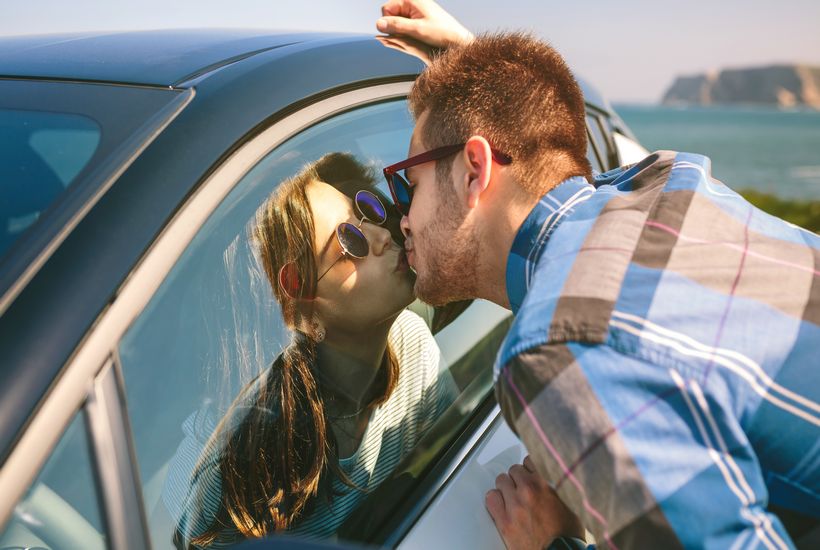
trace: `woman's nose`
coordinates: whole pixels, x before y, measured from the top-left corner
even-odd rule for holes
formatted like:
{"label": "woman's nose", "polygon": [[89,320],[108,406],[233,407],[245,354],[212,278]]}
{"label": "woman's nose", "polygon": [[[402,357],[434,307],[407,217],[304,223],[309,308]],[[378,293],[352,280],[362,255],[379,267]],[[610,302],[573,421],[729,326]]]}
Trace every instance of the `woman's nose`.
{"label": "woman's nose", "polygon": [[371,253],[378,256],[382,255],[389,247],[392,240],[392,236],[389,230],[384,227],[371,224],[367,224],[365,227],[366,236],[369,243]]}

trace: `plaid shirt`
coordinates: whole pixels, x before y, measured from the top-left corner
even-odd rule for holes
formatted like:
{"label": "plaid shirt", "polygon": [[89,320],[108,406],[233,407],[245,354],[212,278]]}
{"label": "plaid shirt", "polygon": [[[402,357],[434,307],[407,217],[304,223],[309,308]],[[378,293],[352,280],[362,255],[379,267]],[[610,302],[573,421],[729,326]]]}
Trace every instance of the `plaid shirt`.
{"label": "plaid shirt", "polygon": [[542,198],[517,233],[507,264],[507,293],[516,318],[495,363],[496,393],[506,419],[525,444],[539,470],[595,536],[599,546],[610,548],[792,548],[792,539],[771,505],[806,515],[811,523],[820,515],[820,237],[764,213],[710,176],[710,159],[689,153],[657,152],[636,165],[598,176],[595,187],[582,178],[567,179]]}

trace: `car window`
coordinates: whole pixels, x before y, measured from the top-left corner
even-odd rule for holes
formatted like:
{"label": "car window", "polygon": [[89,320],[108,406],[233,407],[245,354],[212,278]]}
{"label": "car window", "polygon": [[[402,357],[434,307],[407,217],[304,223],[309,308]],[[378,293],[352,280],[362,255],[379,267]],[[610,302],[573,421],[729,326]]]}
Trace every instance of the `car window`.
{"label": "car window", "polygon": [[599,171],[605,171],[609,169],[609,151],[608,142],[601,126],[600,117],[593,111],[588,111],[587,120],[588,135],[590,140],[588,155],[592,163],[592,158],[597,159],[593,164],[593,168]]}
{"label": "car window", "polygon": [[636,163],[643,159],[650,154],[644,147],[632,139],[617,131],[613,133],[613,138],[618,154],[620,164],[624,165]]}
{"label": "car window", "polygon": [[74,180],[77,175],[93,156],[100,139],[100,129],[97,123],[89,117],[75,114],[5,109],[0,109],[0,174],[6,183],[0,216],[3,229],[0,233],[0,258],[16,237],[36,221],[39,216]]}
{"label": "car window", "polygon": [[[113,172],[127,164],[135,149],[150,141],[152,131],[170,115],[170,106],[182,100],[185,94],[175,90],[85,83],[0,79],[0,181],[4,182],[0,190],[0,260],[12,255],[10,248],[19,241],[18,252],[24,255],[36,254],[43,244],[40,240],[23,238],[36,223],[42,228],[41,238],[53,235],[65,228],[66,220],[90,198]],[[0,270],[0,285],[15,279]]]}
{"label": "car window", "polygon": [[598,153],[597,147],[595,143],[593,135],[588,126],[587,134],[588,144],[586,156],[593,170],[597,172],[601,172],[605,171],[601,160]]}
{"label": "car window", "polygon": [[[410,275],[397,259],[402,238],[383,178],[365,179],[363,173],[379,176],[381,167],[405,158],[413,124],[404,99],[366,105],[325,119],[279,145],[246,172],[206,222],[119,344],[119,354],[153,548],[189,545],[210,546],[238,540],[274,527],[288,509],[273,479],[287,469],[281,449],[291,437],[298,441],[311,437],[313,416],[286,389],[286,376],[294,376],[294,394],[315,392],[324,399],[325,421],[336,438],[338,464],[353,486],[344,484],[336,473],[331,486],[316,485],[317,497],[309,500],[302,514],[288,525],[291,533],[321,538],[335,536],[339,526],[422,440],[425,434],[439,432],[448,441],[491,390],[491,369],[499,338],[487,338],[510,313],[482,301],[436,309],[412,299]],[[307,316],[294,327],[292,311],[312,299],[301,286],[302,273],[284,268],[302,261],[302,248],[295,248],[301,230],[299,204],[267,202],[296,187],[287,181],[321,158],[325,164],[313,164],[334,187],[324,191],[332,199],[311,212],[315,232],[326,230],[317,249],[327,246],[326,275],[316,272],[311,280],[326,276],[337,282],[328,296],[316,301],[317,315],[328,327],[327,343],[315,348],[319,360],[346,384],[358,385],[357,370],[348,377],[341,369],[361,348],[344,349],[344,335],[382,312],[393,321],[385,330],[388,350],[372,388],[393,388],[386,400],[371,408],[363,423],[346,425],[344,414],[331,414],[342,390],[327,381],[325,370],[311,371],[309,384],[297,360],[307,333],[314,334]],[[359,265],[339,254],[339,208],[349,208],[349,223],[370,239],[371,253]],[[354,199],[363,186],[387,206],[387,220],[363,220]],[[267,216],[282,220],[280,238],[265,244],[256,233]],[[288,263],[271,273],[264,257],[288,246]],[[360,444],[343,450],[344,432],[364,428],[349,439]],[[370,258],[385,257],[392,254],[388,270],[373,265]],[[426,454],[438,457],[448,445],[439,445]],[[348,301],[333,302],[334,291],[343,294]],[[288,292],[300,293],[297,301],[283,298]],[[274,502],[259,513],[257,502]],[[333,508],[325,501],[333,493]],[[377,322],[373,340],[381,333]],[[360,278],[370,286],[356,285]]]}
{"label": "car window", "polygon": [[106,531],[102,516],[89,448],[89,438],[84,422],[84,413],[79,413],[74,418],[24,498],[16,505],[11,518],[0,535],[0,548],[85,549],[103,549],[107,547]]}
{"label": "car window", "polygon": [[[456,379],[468,382],[454,403],[408,455],[398,464],[394,471],[346,520],[339,530],[340,537],[355,542],[388,547],[395,547],[430,503],[449,475],[470,448],[470,440],[480,433],[482,422],[495,405],[495,397],[492,391],[493,381],[491,366],[511,323],[510,313],[485,303],[475,303],[476,313],[498,321],[490,331],[481,331],[481,339],[472,342],[469,350],[453,363],[450,369]],[[462,327],[453,327],[455,332],[462,333],[464,320],[470,317],[468,310],[453,324],[463,323]]]}

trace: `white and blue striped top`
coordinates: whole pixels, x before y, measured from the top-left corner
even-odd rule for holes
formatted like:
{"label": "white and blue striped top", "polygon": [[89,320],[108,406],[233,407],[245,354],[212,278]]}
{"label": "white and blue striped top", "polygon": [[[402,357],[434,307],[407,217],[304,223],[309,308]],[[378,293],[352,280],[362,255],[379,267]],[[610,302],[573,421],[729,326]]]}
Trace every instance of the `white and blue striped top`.
{"label": "white and blue striped top", "polygon": [[[424,321],[415,313],[404,310],[390,329],[388,340],[399,362],[399,380],[388,401],[373,410],[359,447],[354,454],[340,460],[340,467],[360,490],[349,488],[336,478],[332,485],[339,494],[330,505],[320,498],[311,512],[290,533],[316,539],[332,538],[340,525],[366,496],[368,491],[376,488],[393,470],[396,465],[415,445],[419,439],[456,397],[458,390],[440,355],[438,346]],[[182,429],[185,436],[172,459],[162,493],[163,502],[187,540],[210,527],[219,510],[221,491],[221,480],[218,460],[210,460],[196,481],[192,480],[192,474],[207,442],[219,422],[211,408],[195,411],[183,424]],[[234,543],[242,537],[233,529],[209,548],[220,548]]]}

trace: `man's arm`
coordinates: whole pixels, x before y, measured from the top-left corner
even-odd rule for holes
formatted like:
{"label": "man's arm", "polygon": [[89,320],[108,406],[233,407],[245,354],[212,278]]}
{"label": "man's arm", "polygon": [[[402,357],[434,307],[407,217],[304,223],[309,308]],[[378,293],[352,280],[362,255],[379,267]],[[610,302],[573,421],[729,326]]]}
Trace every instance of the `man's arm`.
{"label": "man's arm", "polygon": [[756,542],[767,548],[789,548],[793,546],[777,517],[766,512],[767,491],[756,457],[735,415],[730,396],[718,377],[709,378],[716,388],[700,387],[696,367],[688,374],[620,354],[610,347],[569,343],[539,346],[518,356],[502,368],[495,389],[506,420],[526,445],[537,471],[555,487],[560,499],[581,518],[582,523],[594,534],[598,545],[608,548],[727,548]]}

